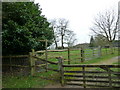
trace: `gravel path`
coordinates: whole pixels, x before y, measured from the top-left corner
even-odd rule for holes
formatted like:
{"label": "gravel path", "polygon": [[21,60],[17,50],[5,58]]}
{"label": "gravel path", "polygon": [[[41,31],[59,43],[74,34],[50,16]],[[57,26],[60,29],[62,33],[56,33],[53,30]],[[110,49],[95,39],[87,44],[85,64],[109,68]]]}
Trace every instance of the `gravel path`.
{"label": "gravel path", "polygon": [[[118,62],[119,59],[120,61],[120,56],[116,56],[118,57],[114,57],[110,59],[103,61],[105,62],[102,61],[98,63],[92,63],[95,64],[108,65],[110,65],[116,62]],[[82,88],[84,87],[76,86],[66,86],[62,87],[60,83],[56,83],[43,87],[46,88]]]}
{"label": "gravel path", "polygon": [[110,59],[104,61],[103,63],[103,61],[96,63],[92,63],[95,64],[99,64],[106,65],[110,65],[116,62],[118,62],[119,59],[120,61],[120,56],[115,56],[117,57],[114,57]]}

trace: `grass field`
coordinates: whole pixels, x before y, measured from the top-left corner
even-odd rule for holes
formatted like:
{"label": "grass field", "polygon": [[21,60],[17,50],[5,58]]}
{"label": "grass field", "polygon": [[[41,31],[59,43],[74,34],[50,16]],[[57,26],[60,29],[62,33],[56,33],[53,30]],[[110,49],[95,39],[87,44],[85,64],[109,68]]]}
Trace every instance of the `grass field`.
{"label": "grass field", "polygon": [[[68,51],[64,51],[62,52],[48,52],[48,60],[50,61],[57,62],[59,61],[55,58],[58,57],[63,57],[65,65],[66,64],[68,63]],[[89,60],[91,60],[88,62],[95,62],[93,61],[99,58],[98,54],[98,49],[95,49],[94,52],[94,56],[93,54],[93,50],[91,49],[84,49],[84,56],[86,61]],[[70,48],[70,63],[73,64],[80,64],[81,62],[81,54],[80,50],[71,50]],[[102,50],[101,48],[101,57],[100,58],[102,58],[104,56],[108,56],[108,58],[110,54],[111,55],[112,50],[109,48],[105,49],[107,48],[103,48]],[[113,52],[116,54],[118,54],[118,48],[113,48]],[[40,58],[45,59],[45,52],[44,54],[40,56]]]}
{"label": "grass field", "polygon": [[[59,73],[52,71],[47,71],[49,72],[39,73],[35,73],[35,74],[34,78],[33,76],[14,76],[8,75],[3,76],[2,84],[3,88],[41,88],[49,84],[54,83],[58,83],[60,79],[59,80],[59,76],[60,78]],[[79,50],[71,51],[71,56],[72,54],[71,60],[74,61],[74,60],[77,61],[77,64],[88,64],[96,63],[101,61],[105,62],[104,61],[116,56],[118,56],[117,49],[114,54],[110,54],[106,53],[106,51],[107,50],[103,49],[103,53],[101,57],[99,58],[94,58],[91,60],[86,60],[85,62],[81,63],[81,60],[79,59],[73,59],[77,57],[77,53],[79,56],[80,52]],[[48,60],[56,62],[58,61],[55,59],[54,58],[58,56],[61,56],[65,58],[66,60],[67,58],[67,51],[63,52],[51,52],[47,54],[49,54],[49,58],[51,58]],[[56,65],[49,65],[49,67],[56,69],[58,69],[58,66]],[[64,62],[64,64],[67,64],[67,62]],[[76,62],[70,62],[73,64]],[[40,57],[44,58],[44,54],[43,56]],[[114,63],[114,64],[118,64],[116,63],[118,62]],[[88,49],[87,51],[89,51]]]}

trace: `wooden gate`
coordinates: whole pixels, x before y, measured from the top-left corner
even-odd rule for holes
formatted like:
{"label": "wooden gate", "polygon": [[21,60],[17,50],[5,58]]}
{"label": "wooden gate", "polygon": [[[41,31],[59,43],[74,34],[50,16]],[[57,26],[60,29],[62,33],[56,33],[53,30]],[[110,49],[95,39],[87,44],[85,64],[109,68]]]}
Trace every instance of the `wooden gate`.
{"label": "wooden gate", "polygon": [[119,69],[120,71],[120,65],[62,65],[61,68],[61,80],[62,86],[67,85],[74,85],[86,88],[87,87],[114,87],[118,88],[116,87],[120,88],[120,74]]}

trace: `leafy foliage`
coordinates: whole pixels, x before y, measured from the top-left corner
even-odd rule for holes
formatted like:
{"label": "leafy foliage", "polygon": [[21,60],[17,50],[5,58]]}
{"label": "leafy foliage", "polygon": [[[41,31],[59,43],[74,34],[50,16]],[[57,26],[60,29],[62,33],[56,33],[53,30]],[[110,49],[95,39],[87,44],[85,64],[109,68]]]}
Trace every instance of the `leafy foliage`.
{"label": "leafy foliage", "polygon": [[[53,32],[49,25],[51,24],[47,21],[47,20],[44,15],[41,15],[42,12],[40,8],[39,10],[39,6],[38,4],[34,4],[34,2],[11,2],[7,3],[3,2],[2,5],[3,10],[2,11],[2,30],[2,42],[3,54],[23,54],[27,53],[32,49],[38,50],[43,49],[45,49],[45,43],[43,42],[38,42],[38,40],[43,39],[52,40],[53,38]],[[48,47],[50,44],[52,43],[48,43]]]}

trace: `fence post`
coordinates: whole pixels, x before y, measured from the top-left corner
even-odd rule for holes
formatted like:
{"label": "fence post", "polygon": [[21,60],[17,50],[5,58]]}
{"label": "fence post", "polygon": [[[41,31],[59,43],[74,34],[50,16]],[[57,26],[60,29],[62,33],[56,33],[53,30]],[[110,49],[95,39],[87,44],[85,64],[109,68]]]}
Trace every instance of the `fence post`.
{"label": "fence post", "polygon": [[109,82],[109,87],[113,87],[112,86],[111,74],[110,68],[106,67],[108,68],[108,72]]}
{"label": "fence post", "polygon": [[32,56],[34,56],[34,50],[33,48],[31,53],[30,51],[30,62],[31,72],[31,76],[33,76],[35,71],[35,61]]}
{"label": "fence post", "polygon": [[70,64],[70,48],[68,46],[68,64]]}
{"label": "fence post", "polygon": [[86,83],[85,72],[85,67],[84,66],[82,67],[83,73],[83,87],[86,88]]}
{"label": "fence post", "polygon": [[94,48],[92,48],[93,52],[93,58],[94,56]]}
{"label": "fence post", "polygon": [[11,58],[12,60],[11,54],[10,57],[10,70],[12,73],[12,63]]}
{"label": "fence post", "polygon": [[111,48],[111,54],[114,54],[113,47],[112,45]]}
{"label": "fence post", "polygon": [[84,62],[85,58],[84,55],[84,51],[82,47],[81,50],[81,62]]}
{"label": "fence post", "polygon": [[98,49],[98,57],[101,57],[101,46],[99,46]]}
{"label": "fence post", "polygon": [[45,41],[45,52],[46,64],[46,73],[48,70],[48,63],[47,62],[48,58],[47,45],[47,38]]}
{"label": "fence post", "polygon": [[61,86],[64,86],[64,69],[62,65],[63,65],[63,61],[62,57],[57,57],[58,61],[59,69],[58,67],[60,74],[60,80]]}

